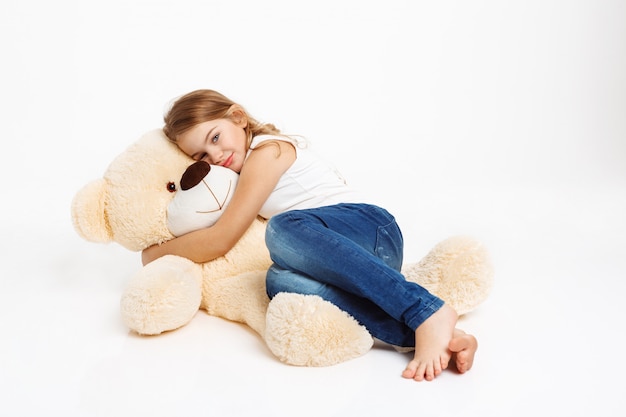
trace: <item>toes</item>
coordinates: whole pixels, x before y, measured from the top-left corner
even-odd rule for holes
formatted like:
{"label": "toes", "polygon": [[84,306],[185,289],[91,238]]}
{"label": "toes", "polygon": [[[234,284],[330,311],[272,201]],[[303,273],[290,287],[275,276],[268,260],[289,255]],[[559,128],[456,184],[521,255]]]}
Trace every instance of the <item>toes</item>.
{"label": "toes", "polygon": [[472,363],[472,358],[470,358],[465,355],[460,354],[457,356],[456,365],[457,369],[459,373],[464,373],[471,369]]}
{"label": "toes", "polygon": [[443,356],[440,360],[440,365],[442,370],[448,369],[447,368],[449,364],[449,360],[451,359],[444,357]]}
{"label": "toes", "polygon": [[416,372],[413,379],[417,381],[421,381],[425,379],[425,377],[428,381],[427,368],[426,364],[421,363],[416,370]]}
{"label": "toes", "polygon": [[426,368],[424,377],[427,381],[431,381],[433,380],[435,376],[435,372],[436,372],[433,366],[429,364]]}
{"label": "toes", "polygon": [[401,376],[408,379],[412,379],[415,377],[417,368],[418,367],[418,363],[414,361],[411,361],[403,372]]}
{"label": "toes", "polygon": [[443,359],[441,360],[435,360],[433,364],[434,375],[435,377],[441,374],[443,370],[446,368],[442,366],[442,363]]}
{"label": "toes", "polygon": [[415,372],[412,370],[408,368],[404,370],[402,374],[402,377],[408,379],[413,379],[415,375]]}
{"label": "toes", "polygon": [[460,373],[464,373],[466,370],[466,360],[461,356],[463,355],[457,355],[457,357],[455,363],[456,370]]}
{"label": "toes", "polygon": [[462,374],[468,371],[467,365],[464,362],[463,364],[457,363],[456,368],[457,366],[457,371]]}
{"label": "toes", "polygon": [[[413,360],[409,363],[404,371],[401,376],[407,379],[413,379],[416,381],[432,381],[444,371],[449,366],[450,357],[446,355],[442,355],[442,356],[431,361],[421,362],[423,361]],[[457,367],[461,363],[457,361]]]}

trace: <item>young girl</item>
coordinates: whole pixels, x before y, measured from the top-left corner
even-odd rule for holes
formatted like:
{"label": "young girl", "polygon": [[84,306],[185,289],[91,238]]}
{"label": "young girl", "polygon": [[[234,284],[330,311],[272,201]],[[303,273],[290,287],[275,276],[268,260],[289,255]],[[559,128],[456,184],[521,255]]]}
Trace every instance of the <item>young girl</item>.
{"label": "young girl", "polygon": [[416,348],[414,356],[401,376],[419,381],[435,379],[452,359],[461,374],[471,368],[477,343],[474,337],[456,329],[457,313],[452,308],[417,284],[406,281],[400,271],[403,255],[403,238],[394,218],[386,210],[365,202],[332,167],[313,154],[304,141],[284,135],[273,125],[261,123],[250,116],[243,107],[212,90],[198,90],[178,98],[165,117],[164,133],[184,152],[193,158],[229,168],[240,174],[238,185],[227,209],[213,226],[190,233],[144,250],[142,258],[144,264],[166,254],[175,254],[201,263],[226,254],[236,243],[258,215],[268,219],[266,242],[273,264],[267,273],[266,286],[270,298],[281,292],[315,294],[344,310],[365,326],[373,337],[395,346]]}

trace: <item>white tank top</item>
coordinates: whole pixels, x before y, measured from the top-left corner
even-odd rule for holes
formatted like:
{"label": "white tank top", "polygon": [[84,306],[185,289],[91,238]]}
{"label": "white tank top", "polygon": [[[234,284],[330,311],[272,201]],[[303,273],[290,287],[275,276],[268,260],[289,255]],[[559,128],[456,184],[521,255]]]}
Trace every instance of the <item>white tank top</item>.
{"label": "white tank top", "polygon": [[342,203],[361,203],[365,202],[358,192],[347,185],[345,180],[333,165],[324,160],[309,147],[306,140],[288,137],[268,135],[260,135],[253,138],[248,154],[263,142],[270,140],[286,141],[293,144],[296,150],[296,160],[280,178],[275,188],[259,212],[260,217],[268,219],[274,215],[290,210],[314,208]]}

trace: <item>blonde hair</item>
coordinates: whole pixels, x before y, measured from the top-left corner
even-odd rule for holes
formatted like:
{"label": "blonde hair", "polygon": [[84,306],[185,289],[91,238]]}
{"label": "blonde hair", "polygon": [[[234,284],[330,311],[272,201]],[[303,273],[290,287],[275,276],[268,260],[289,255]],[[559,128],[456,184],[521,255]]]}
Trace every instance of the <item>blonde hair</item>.
{"label": "blonde hair", "polygon": [[178,98],[173,104],[164,117],[165,124],[163,130],[170,141],[176,143],[178,136],[196,125],[207,121],[225,118],[233,121],[237,121],[236,113],[245,117],[247,123],[244,129],[247,135],[247,147],[249,148],[251,142],[254,137],[263,134],[278,135],[282,134],[273,124],[260,122],[251,117],[243,107],[221,94],[213,90],[203,89],[193,91]]}

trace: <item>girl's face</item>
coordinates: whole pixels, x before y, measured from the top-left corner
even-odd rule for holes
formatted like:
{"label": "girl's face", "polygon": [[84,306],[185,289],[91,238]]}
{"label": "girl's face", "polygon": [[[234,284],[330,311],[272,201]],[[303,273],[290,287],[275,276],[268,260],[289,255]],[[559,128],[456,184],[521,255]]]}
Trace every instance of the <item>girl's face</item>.
{"label": "girl's face", "polygon": [[247,126],[245,122],[236,123],[228,119],[217,119],[198,124],[180,135],[177,139],[177,144],[181,150],[193,159],[197,161],[202,160],[214,165],[220,165],[239,173],[243,166],[247,151],[246,147],[247,137],[244,127]]}

